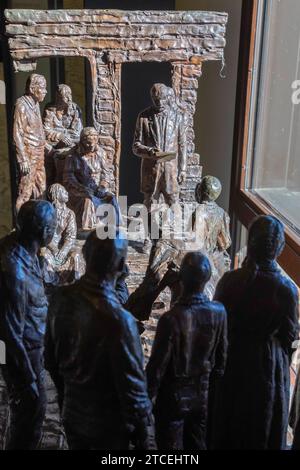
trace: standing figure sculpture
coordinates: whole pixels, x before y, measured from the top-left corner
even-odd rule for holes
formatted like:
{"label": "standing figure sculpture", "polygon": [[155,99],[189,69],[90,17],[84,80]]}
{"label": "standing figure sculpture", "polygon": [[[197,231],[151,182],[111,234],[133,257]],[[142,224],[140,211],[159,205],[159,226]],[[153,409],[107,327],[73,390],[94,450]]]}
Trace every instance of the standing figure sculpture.
{"label": "standing figure sculpture", "polygon": [[[186,176],[186,132],[184,116],[170,99],[170,94],[169,87],[163,84],[155,83],[151,89],[151,97],[153,102],[153,106],[149,107],[140,114],[137,121],[133,147],[134,154],[142,158],[141,169],[141,191],[144,195],[144,204],[149,210],[152,203],[158,203],[161,193],[169,206],[178,201],[179,195],[179,183],[183,182]],[[160,152],[167,152],[174,153],[176,158],[170,161],[160,163],[156,161],[155,155]]]}
{"label": "standing figure sculpture", "polygon": [[[154,105],[141,112],[138,116],[133,145],[133,153],[137,156],[142,158],[141,167],[141,191],[144,195],[144,204],[150,213],[152,204],[159,204],[161,195],[163,195],[165,203],[169,206],[179,201],[179,185],[184,182],[186,177],[187,153],[187,145],[185,115],[177,106],[175,102],[173,90],[163,84],[157,83],[151,87],[151,97]],[[158,157],[166,154],[173,155],[172,159],[168,161],[159,160]],[[145,250],[149,244],[149,241],[146,237]]]}
{"label": "standing figure sculpture", "polygon": [[80,250],[76,250],[75,244],[76,244],[77,227],[75,213],[67,207],[68,197],[68,193],[62,185],[56,183],[51,186],[48,191],[48,196],[50,201],[55,207],[57,215],[57,224],[54,236],[50,244],[42,250],[42,256],[45,261],[45,267],[48,271],[57,273],[60,284],[64,284],[69,283],[81,277],[85,270],[85,263]]}
{"label": "standing figure sculpture", "polygon": [[158,323],[156,335],[150,359],[147,368],[148,385],[150,398],[156,399],[154,411],[156,426],[156,438],[159,449],[188,450],[205,450],[207,446],[207,428],[209,397],[209,390],[211,382],[222,376],[225,368],[227,345],[227,332],[226,313],[222,304],[210,301],[203,293],[205,285],[209,279],[211,274],[210,263],[204,255],[198,252],[191,252],[184,257],[180,271],[180,276],[183,286],[183,293],[178,301],[170,311],[162,315]]}
{"label": "standing figure sculpture", "polygon": [[28,201],[22,205],[18,213],[17,224],[17,230],[0,241],[0,339],[6,344],[6,365],[2,365],[2,373],[9,392],[10,420],[5,441],[5,449],[36,449],[40,443],[43,420],[46,408],[46,398],[44,380],[43,355],[44,337],[48,304],[44,289],[43,278],[37,255],[40,249],[51,241],[56,225],[56,216],[54,207],[48,201]]}
{"label": "standing figure sculpture", "polygon": [[84,247],[84,252],[86,259],[86,273],[81,279],[71,286],[60,288],[50,304],[46,340],[46,365],[57,387],[69,449],[104,449],[127,449],[132,439],[138,448],[148,448],[148,427],[150,423],[151,409],[143,366],[143,355],[136,322],[129,312],[122,307],[115,288],[116,281],[123,271],[126,260],[127,248],[127,241],[121,238],[100,240],[94,231],[89,236]]}
{"label": "standing figure sculpture", "polygon": [[46,86],[46,79],[41,75],[31,74],[26,83],[25,95],[18,99],[15,106],[14,117],[13,139],[18,166],[19,174],[18,188],[16,206],[17,212],[25,201],[27,201],[32,197],[36,199],[44,196],[46,188],[45,159],[45,153],[46,139],[40,112],[39,103],[43,101],[47,93]]}
{"label": "standing figure sculpture", "polygon": [[225,274],[217,286],[215,299],[223,303],[228,313],[229,344],[227,365],[220,397],[219,412],[220,422],[216,422],[214,428],[216,432],[214,439],[215,447],[225,449],[268,450],[284,450],[286,446],[289,406],[290,382],[290,364],[293,350],[291,345],[298,337],[298,294],[296,286],[280,272],[276,260],[283,250],[285,242],[284,229],[282,223],[272,216],[260,216],[250,225],[247,256],[242,268]]}
{"label": "standing figure sculpture", "polygon": [[195,195],[198,205],[193,215],[192,226],[195,236],[198,249],[205,253],[209,258],[212,268],[212,276],[209,287],[209,297],[212,298],[214,294],[216,286],[221,277],[230,269],[230,258],[226,250],[230,247],[231,243],[230,228],[230,219],[227,213],[215,202],[220,195],[222,190],[221,182],[215,177],[211,176],[206,176],[196,185]]}
{"label": "standing figure sculpture", "polygon": [[63,183],[69,194],[69,206],[75,212],[77,221],[78,229],[90,231],[96,227],[97,221],[97,210],[100,205],[105,204],[110,204],[114,209],[115,220],[117,227],[120,222],[120,210],[115,196],[108,191],[109,181],[110,176],[106,168],[105,151],[99,146],[99,136],[97,131],[92,127],[87,127],[82,130],[79,145],[72,149],[66,159],[63,179]]}
{"label": "standing figure sculpture", "polygon": [[192,216],[192,220],[190,224],[191,234],[184,239],[159,239],[152,247],[150,254],[149,262],[144,279],[140,285],[130,296],[126,305],[129,311],[140,321],[148,320],[152,310],[153,304],[161,292],[167,287],[171,289],[171,306],[175,303],[181,294],[182,287],[180,282],[179,273],[181,262],[187,252],[191,240],[195,249],[200,250],[208,257],[212,270],[212,275],[205,288],[205,294],[212,300],[216,286],[223,274],[230,269],[230,258],[226,250],[231,245],[230,228],[230,220],[228,214],[214,201],[219,197],[222,187],[220,182],[217,178],[206,175],[196,187],[195,196],[198,205]]}
{"label": "standing figure sculpture", "polygon": [[80,138],[80,134],[83,127],[82,122],[82,114],[78,105],[72,101],[72,92],[70,87],[65,84],[60,84],[57,88],[55,102],[47,104],[44,111],[43,120],[46,136],[48,143],[51,147],[51,151],[46,156],[46,168],[48,185],[55,182],[62,183],[65,159],[67,150],[79,142]]}

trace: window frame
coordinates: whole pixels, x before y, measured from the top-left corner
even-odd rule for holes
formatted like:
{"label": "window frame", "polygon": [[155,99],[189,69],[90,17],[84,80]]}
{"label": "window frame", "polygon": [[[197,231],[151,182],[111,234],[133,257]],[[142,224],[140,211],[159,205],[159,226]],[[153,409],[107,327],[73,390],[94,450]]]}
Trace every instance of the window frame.
{"label": "window frame", "polygon": [[[239,58],[238,81],[236,101],[235,126],[233,152],[232,177],[230,200],[230,213],[233,223],[233,254],[238,252],[238,232],[240,222],[248,229],[252,221],[256,216],[270,214],[282,219],[279,213],[265,201],[256,194],[247,189],[247,177],[254,158],[253,151],[250,147],[252,110],[253,88],[255,84],[255,58],[257,42],[259,37],[257,25],[261,4],[264,0],[243,0]],[[300,286],[300,237],[285,223],[286,246],[279,260],[284,271]]]}

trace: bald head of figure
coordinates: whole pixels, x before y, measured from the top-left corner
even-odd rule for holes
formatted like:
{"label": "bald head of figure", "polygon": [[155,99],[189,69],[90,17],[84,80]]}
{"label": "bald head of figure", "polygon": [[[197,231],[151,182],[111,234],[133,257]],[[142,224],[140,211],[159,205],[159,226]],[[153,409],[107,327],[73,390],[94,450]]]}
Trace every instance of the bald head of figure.
{"label": "bald head of figure", "polygon": [[182,283],[184,292],[185,294],[192,293],[198,293],[203,292],[204,288],[206,284],[209,280],[211,276],[211,266],[209,261],[207,257],[199,251],[197,252],[191,252],[185,255],[181,265],[180,272],[180,279]]}
{"label": "bald head of figure", "polygon": [[201,182],[197,184],[195,191],[196,201],[200,204],[206,201],[211,202],[217,200],[220,195],[222,190],[222,186],[220,181],[218,178],[211,176],[204,176],[201,181]]}
{"label": "bald head of figure", "polygon": [[24,203],[19,210],[17,217],[17,230],[21,239],[26,239],[35,240],[39,245],[41,247],[47,246],[52,239],[56,228],[56,211],[54,207],[50,202],[41,200],[31,200]]}
{"label": "bald head of figure", "polygon": [[83,253],[86,261],[86,271],[88,275],[91,274],[98,279],[116,279],[123,270],[126,262],[128,241],[120,236],[122,235],[118,230],[114,239],[107,238],[103,239],[98,238],[96,231],[93,231],[87,239],[83,249]]}

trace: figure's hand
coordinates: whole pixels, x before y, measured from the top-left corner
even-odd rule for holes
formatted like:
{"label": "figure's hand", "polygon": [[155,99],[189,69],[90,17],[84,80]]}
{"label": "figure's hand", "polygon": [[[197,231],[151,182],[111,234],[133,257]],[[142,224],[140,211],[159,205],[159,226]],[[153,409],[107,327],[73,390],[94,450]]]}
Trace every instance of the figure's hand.
{"label": "figure's hand", "polygon": [[36,382],[35,381],[25,386],[17,389],[15,394],[13,400],[16,405],[18,405],[25,396],[28,402],[28,398],[33,401],[36,401],[39,397],[39,392],[38,387]]}
{"label": "figure's hand", "polygon": [[66,135],[65,134],[62,138],[62,142],[68,147],[71,147],[73,144],[72,140]]}
{"label": "figure's hand", "polygon": [[48,155],[52,153],[53,152],[53,148],[52,145],[50,145],[47,141],[45,145],[45,150]]}
{"label": "figure's hand", "polygon": [[156,147],[152,147],[154,148],[151,148],[150,153],[151,156],[155,156],[157,152],[160,152],[160,149]]}
{"label": "figure's hand", "polygon": [[105,191],[104,195],[106,200],[109,202],[111,202],[114,196],[113,193],[109,192],[110,191]]}
{"label": "figure's hand", "polygon": [[66,252],[62,249],[60,250],[59,250],[56,256],[56,259],[58,263],[62,263],[64,260],[66,256]]}
{"label": "figure's hand", "polygon": [[25,176],[29,174],[30,172],[30,166],[28,162],[23,162],[21,163],[20,164],[20,171],[22,176]]}
{"label": "figure's hand", "polygon": [[178,176],[178,183],[181,184],[185,182],[186,178],[186,171],[180,171],[179,175]]}
{"label": "figure's hand", "polygon": [[29,394],[32,400],[35,400],[39,398],[39,391],[36,382],[33,382],[29,385],[28,390]]}

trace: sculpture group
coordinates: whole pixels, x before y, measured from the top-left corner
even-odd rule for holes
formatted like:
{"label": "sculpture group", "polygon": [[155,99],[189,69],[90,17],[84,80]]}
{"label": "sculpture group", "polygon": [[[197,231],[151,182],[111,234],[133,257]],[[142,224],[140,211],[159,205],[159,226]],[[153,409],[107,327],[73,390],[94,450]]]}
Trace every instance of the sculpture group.
{"label": "sculpture group", "polygon": [[[220,181],[213,176],[204,176],[193,189],[194,209],[190,219],[189,229],[198,249],[190,249],[190,237],[153,239],[151,231],[145,232],[143,252],[151,254],[143,282],[129,295],[125,277],[131,274],[125,228],[112,178],[108,151],[101,142],[109,137],[98,128],[83,126],[80,109],[73,101],[71,88],[65,84],[58,85],[54,103],[47,104],[42,117],[39,106],[46,96],[46,79],[41,75],[33,74],[28,77],[24,96],[18,99],[15,107],[13,137],[18,172],[16,210],[16,230],[0,241],[0,335],[7,347],[7,362],[2,372],[9,392],[10,419],[5,441],[6,449],[35,449],[39,447],[47,399],[45,389],[43,359],[57,390],[60,412],[69,448],[75,450],[161,449],[166,450],[247,449],[285,449],[289,408],[289,369],[293,343],[298,337],[298,293],[292,282],[282,275],[276,262],[284,247],[284,226],[272,216],[259,217],[250,226],[247,256],[241,268],[230,272],[230,259],[227,251],[231,243],[228,214],[216,203],[222,189]],[[153,216],[153,207],[164,204],[171,212],[183,203],[181,193],[187,181],[188,160],[191,156],[191,110],[194,106],[190,91],[187,104],[176,95],[176,73],[190,85],[196,72],[189,61],[175,67],[173,88],[156,82],[151,89],[152,105],[138,115],[132,151],[141,161],[141,190],[149,219]],[[159,319],[150,358],[145,371],[139,328],[151,315],[155,300],[166,287],[171,291],[171,306]],[[110,227],[98,214],[102,205],[113,207],[115,238],[100,239],[96,229],[100,224]],[[118,69],[115,61],[107,69],[98,56],[103,82]],[[295,449],[299,440],[299,410],[295,415]],[[190,57],[197,65],[197,56]]]}
{"label": "sculpture group", "polygon": [[[0,323],[1,339],[7,343],[7,363],[3,368],[3,374],[10,397],[10,420],[6,435],[6,449],[35,449],[39,447],[46,404],[43,359],[57,389],[60,410],[69,448],[75,450],[154,449],[153,430],[158,448],[164,450],[247,449],[285,449],[289,406],[289,368],[293,344],[299,332],[298,319],[298,295],[296,287],[278,269],[276,261],[284,246],[284,227],[275,217],[261,216],[250,226],[247,257],[242,268],[225,274],[218,284],[214,301],[210,300],[204,292],[213,269],[208,258],[201,251],[187,253],[183,258],[178,275],[181,291],[178,301],[160,318],[151,356],[146,369],[147,382],[143,367],[143,354],[136,320],[123,304],[127,297],[124,280],[127,251],[127,242],[119,231],[115,239],[99,239],[93,230],[88,237],[83,250],[86,266],[86,273],[73,284],[62,287],[55,292],[48,306],[38,254],[40,249],[50,244],[56,229],[56,210],[50,202],[33,200],[23,204],[18,214],[17,230],[1,241],[0,249],[2,301]],[[295,422],[295,450],[299,438]],[[295,401],[296,417],[300,414]]]}

